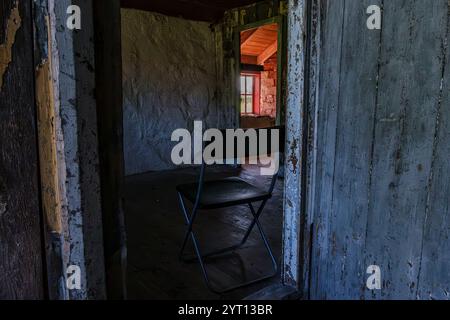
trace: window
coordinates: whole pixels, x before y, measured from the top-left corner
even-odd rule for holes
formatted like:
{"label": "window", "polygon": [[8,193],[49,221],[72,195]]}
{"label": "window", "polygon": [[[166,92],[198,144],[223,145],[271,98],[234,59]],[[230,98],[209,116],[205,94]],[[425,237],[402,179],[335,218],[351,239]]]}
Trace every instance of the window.
{"label": "window", "polygon": [[240,97],[241,105],[241,114],[246,115],[252,115],[259,114],[260,98],[260,73],[242,73],[241,76],[241,93]]}

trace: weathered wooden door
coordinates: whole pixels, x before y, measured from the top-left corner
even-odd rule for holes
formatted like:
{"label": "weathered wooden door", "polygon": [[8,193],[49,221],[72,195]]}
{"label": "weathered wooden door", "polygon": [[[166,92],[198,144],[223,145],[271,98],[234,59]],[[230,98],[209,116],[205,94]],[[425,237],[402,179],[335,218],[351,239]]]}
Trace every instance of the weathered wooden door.
{"label": "weathered wooden door", "polygon": [[[317,146],[314,205],[312,210],[313,232],[310,298],[347,299],[450,299],[449,267],[450,263],[450,143],[450,78],[448,37],[449,33],[449,2],[445,0],[414,1],[406,0],[335,0],[321,1],[320,71],[317,120]],[[382,8],[382,30],[370,30],[366,24],[368,18],[367,9],[372,4]],[[370,265],[380,266],[382,290],[371,290],[365,285],[368,278],[367,270]]]}
{"label": "weathered wooden door", "polygon": [[44,281],[42,259],[39,188],[34,90],[33,45],[31,0],[0,0],[0,7],[0,299],[42,299],[44,295]]}

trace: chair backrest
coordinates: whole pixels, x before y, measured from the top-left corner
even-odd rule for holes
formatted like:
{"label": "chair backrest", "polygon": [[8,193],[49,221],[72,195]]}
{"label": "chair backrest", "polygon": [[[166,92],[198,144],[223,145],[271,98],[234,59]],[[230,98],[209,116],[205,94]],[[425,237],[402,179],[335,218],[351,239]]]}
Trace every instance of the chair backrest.
{"label": "chair backrest", "polygon": [[[256,129],[241,129],[246,132],[245,145],[245,153],[242,149],[242,139],[238,139],[235,134],[232,136],[228,130],[220,130],[223,140],[223,145],[222,156],[218,157],[214,154],[215,159],[221,158],[224,164],[232,164],[233,160],[235,164],[239,164],[239,159],[238,154],[246,158],[256,157],[258,160],[262,157],[266,157],[274,153],[279,153],[273,156],[278,156],[278,164],[281,164],[282,154],[284,154],[285,146],[285,127],[281,126],[276,127]],[[200,199],[203,186],[207,164],[204,158],[200,173],[197,194],[197,203]],[[268,192],[272,194],[277,180],[279,176],[279,169],[274,172],[272,176],[272,181]],[[216,141],[212,138],[210,142],[205,143],[205,148]],[[230,152],[234,154],[233,159],[228,158]],[[272,144],[274,142],[278,142],[278,148]],[[230,151],[234,148],[234,152]]]}

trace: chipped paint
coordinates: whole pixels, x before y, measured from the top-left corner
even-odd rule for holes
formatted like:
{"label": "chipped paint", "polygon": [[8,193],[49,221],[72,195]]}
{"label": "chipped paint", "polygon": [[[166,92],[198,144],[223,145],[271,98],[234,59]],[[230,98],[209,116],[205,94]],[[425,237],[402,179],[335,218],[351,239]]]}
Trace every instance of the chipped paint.
{"label": "chipped paint", "polygon": [[302,206],[302,201],[307,201],[303,198],[301,184],[301,175],[303,136],[304,136],[303,127],[303,112],[305,92],[305,79],[304,75],[305,67],[306,45],[305,41],[306,27],[306,16],[307,8],[305,0],[300,0],[296,1],[290,0],[288,10],[288,80],[286,114],[288,115],[286,125],[287,143],[287,160],[285,164],[285,192],[284,215],[283,238],[283,254],[284,258],[283,267],[284,272],[283,279],[285,284],[300,288],[302,283],[301,274],[301,250],[300,246]]}
{"label": "chipped paint", "polygon": [[290,151],[288,159],[288,161],[290,164],[291,165],[290,169],[294,175],[295,174],[297,173],[297,168],[299,161],[298,156],[297,158],[298,148],[298,139],[293,139],[293,141],[292,141],[289,149]]}
{"label": "chipped paint", "polygon": [[[58,299],[105,299],[105,292],[103,242],[99,188],[97,140],[94,92],[95,84],[93,14],[90,0],[80,0],[79,4],[84,7],[86,28],[89,32],[75,33],[63,27],[59,27],[66,16],[66,9],[71,0],[33,0],[34,17],[35,65],[35,94],[37,109],[42,201],[45,221],[47,248],[51,275],[50,284],[52,297]],[[70,265],[77,265],[82,269],[81,290],[68,290],[63,286],[65,274],[64,269]]]}
{"label": "chipped paint", "polygon": [[[55,120],[54,97],[53,82],[51,70],[52,60],[51,56],[43,55],[42,60],[36,69],[36,100],[38,115],[38,135],[40,152],[40,156],[42,197],[43,208],[48,230],[50,232],[55,232],[59,234],[62,232],[61,219],[60,200],[56,144],[57,146],[57,136]],[[44,23],[43,30],[46,34],[45,38],[48,42],[42,43],[41,52],[50,52],[49,16],[47,15],[41,23]]]}
{"label": "chipped paint", "polygon": [[20,2],[16,1],[7,22],[5,43],[0,44],[0,91],[2,90],[3,84],[3,79],[6,72],[9,66],[12,61],[12,48],[14,44],[16,37],[17,32],[20,28],[22,22],[18,6]]}
{"label": "chipped paint", "polygon": [[[59,197],[51,192],[47,194],[50,205],[58,197],[59,207],[54,215],[46,216],[54,219],[49,221],[61,229],[61,249],[64,268],[70,265],[77,265],[82,269],[81,290],[68,291],[65,299],[103,299],[105,295],[103,240],[101,215],[100,198],[96,107],[94,94],[95,82],[93,9],[91,0],[81,0],[77,3],[83,8],[85,32],[75,33],[64,27],[59,27],[66,16],[66,9],[71,0],[40,0],[38,6],[49,11],[37,18],[36,23],[41,26],[38,39],[40,46],[37,56],[40,62],[35,73],[40,78],[37,82],[40,87],[37,92],[42,104],[41,120],[56,128],[46,131],[46,139],[55,146],[45,146],[44,151],[53,162],[56,156],[56,166],[52,165],[47,168],[51,171],[57,172],[57,180],[46,180],[51,189],[58,185]],[[49,32],[45,32],[43,21],[49,24]],[[51,95],[48,99],[42,95]],[[46,43],[50,45],[46,51]]]}

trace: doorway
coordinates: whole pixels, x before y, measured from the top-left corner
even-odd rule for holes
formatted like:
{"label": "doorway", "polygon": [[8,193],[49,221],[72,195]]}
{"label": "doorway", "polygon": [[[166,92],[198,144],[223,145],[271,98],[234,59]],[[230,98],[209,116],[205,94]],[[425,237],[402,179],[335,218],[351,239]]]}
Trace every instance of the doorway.
{"label": "doorway", "polygon": [[[201,121],[205,128],[234,129],[235,106],[222,104],[220,89],[224,81],[217,76],[217,61],[223,57],[217,47],[218,31],[211,32],[210,23],[174,17],[155,12],[122,8],[122,58],[124,157],[125,161],[124,206],[128,244],[128,293],[130,299],[209,299],[214,298],[241,299],[265,287],[281,282],[280,274],[267,281],[219,296],[209,291],[205,285],[197,262],[191,263],[180,262],[179,254],[186,228],[176,192],[177,185],[197,182],[200,168],[188,165],[178,166],[171,161],[172,148],[178,144],[171,141],[171,134],[178,129],[192,130],[194,121]],[[242,250],[210,259],[211,280],[218,287],[224,287],[259,278],[272,270],[272,261],[266,254],[264,245],[255,229]],[[199,212],[197,233],[204,252],[233,245],[239,242],[252,222],[252,216],[246,205],[203,212]],[[283,180],[277,181],[273,198],[268,202],[261,220],[279,264],[281,264]],[[206,181],[234,177],[239,177],[262,189],[269,188],[271,182],[270,177],[260,176],[259,165],[245,165],[241,167],[218,165],[207,169]],[[254,77],[247,71],[249,82]],[[187,247],[189,255],[193,252],[192,247]]]}
{"label": "doorway", "polygon": [[[113,270],[116,265],[125,266],[123,262],[126,257],[125,235],[122,208],[127,209],[128,204],[135,205],[144,215],[149,213],[147,209],[137,203],[125,198],[125,205],[122,207],[122,196],[133,192],[123,180],[129,177],[135,178],[139,175],[156,174],[170,170],[179,179],[193,174],[188,172],[193,169],[195,175],[195,168],[179,168],[185,171],[185,175],[176,173],[170,169],[165,170],[159,169],[152,169],[136,166],[136,173],[124,173],[123,162],[123,156],[141,156],[146,154],[132,153],[122,146],[123,138],[127,133],[122,120],[126,117],[125,112],[126,108],[122,108],[122,101],[126,102],[130,97],[126,97],[122,82],[118,74],[122,70],[134,71],[138,75],[144,71],[139,64],[135,64],[133,68],[127,69],[121,67],[120,48],[120,23],[113,23],[115,29],[111,29],[111,21],[120,22],[120,3],[116,1],[105,11],[100,3],[106,3],[98,1],[94,7],[95,37],[95,72],[83,72],[79,77],[90,80],[82,83],[87,87],[79,90],[78,84],[82,82],[77,79],[66,79],[79,91],[86,94],[94,92],[86,89],[95,86],[98,122],[98,128],[89,127],[89,133],[94,138],[97,132],[100,145],[100,172],[94,170],[85,172],[85,181],[90,181],[91,177],[101,176],[101,196],[103,204],[102,210],[94,211],[103,213],[103,222],[105,257],[107,272],[112,274],[108,278],[116,280],[123,279],[119,274],[120,270]],[[156,101],[170,104],[172,97],[181,98],[182,102],[191,107],[189,111],[182,109],[179,114],[186,119],[192,120],[193,110],[204,116],[208,116],[208,112],[214,110],[214,105],[220,112],[215,113],[222,117],[213,125],[223,129],[231,119],[232,127],[238,126],[236,119],[236,110],[240,109],[240,95],[236,93],[237,84],[240,80],[240,71],[235,75],[235,68],[236,64],[233,47],[235,41],[234,32],[242,26],[246,26],[239,31],[259,27],[268,16],[281,17],[276,19],[284,20],[287,13],[285,1],[275,1],[269,6],[265,3],[252,5],[248,7],[230,10],[229,17],[238,17],[240,12],[242,18],[237,25],[228,26],[217,29],[222,31],[222,38],[209,34],[213,39],[212,43],[207,41],[202,37],[198,37],[198,32],[191,40],[187,47],[183,48],[184,53],[189,53],[189,49],[199,44],[208,44],[208,49],[220,54],[221,59],[215,62],[213,67],[218,73],[209,79],[213,82],[222,81],[223,85],[212,91],[199,86],[198,76],[190,72],[190,81],[191,87],[188,94],[183,94],[177,86],[172,87],[168,95],[161,95],[161,89],[168,89],[161,82],[167,78],[172,78],[179,73],[185,73],[187,67],[195,70],[200,74],[207,74],[209,69],[205,70],[205,66],[200,63],[195,68],[196,59],[185,59],[180,67],[172,64],[172,69],[157,79],[162,80],[153,84],[152,90],[146,90],[148,84],[135,77],[129,81],[130,92],[134,93],[130,101],[138,102],[137,111],[144,111],[152,116],[164,125],[173,120],[173,113],[168,113],[166,118],[156,113],[152,113],[145,109],[147,103],[140,103],[151,97]],[[296,287],[298,283],[297,271],[299,267],[298,241],[300,226],[297,207],[291,207],[287,213],[281,200],[278,204],[279,209],[274,210],[281,227],[275,236],[281,238],[281,233],[285,234],[280,246],[278,259],[282,267],[281,277],[286,284]],[[162,250],[158,256],[152,256],[148,261],[158,264],[156,269],[147,273],[151,276],[159,277],[158,271],[166,270],[163,264],[159,264],[158,258],[164,258],[176,260],[175,256],[171,257],[169,251],[163,248],[169,240],[174,247],[179,243],[175,236],[182,238],[183,234],[171,229],[171,225],[178,225],[175,220],[179,218],[179,224],[183,224],[181,213],[174,220],[171,216],[166,215],[161,221],[167,222],[168,231],[165,235],[174,236],[154,242],[161,246]],[[300,174],[300,166],[303,159],[298,153],[302,147],[297,143],[295,149],[289,151],[289,159],[301,159],[302,161],[292,161],[286,167],[286,177],[298,179]],[[162,192],[160,197],[156,196],[159,191],[152,189],[151,184],[147,184],[148,189],[141,200],[146,201],[152,209],[161,202],[160,199],[167,201],[171,196],[169,192]],[[152,237],[158,226],[149,224],[150,228],[141,227],[143,232],[138,233],[128,230],[128,248],[131,252],[132,235]],[[262,179],[258,182],[252,174],[252,168],[232,168],[226,168],[233,170],[233,175],[243,175],[250,180],[254,179],[255,184],[266,182]],[[292,142],[301,134],[301,129],[288,124],[286,145],[291,146]],[[137,297],[142,299],[151,298],[145,295],[149,288],[159,290],[163,284],[159,284],[149,281],[147,285],[141,287],[145,292],[139,292]],[[142,41],[138,39],[132,47],[131,54],[137,58],[150,59],[149,51],[144,55],[133,49],[139,49]],[[86,119],[93,121],[88,114],[76,114],[72,120],[66,122],[67,126],[77,123],[83,124]],[[93,258],[101,259],[101,255],[97,254],[93,251],[84,251],[79,254],[89,262]],[[102,267],[97,263],[90,263],[89,274],[103,275]],[[205,99],[201,100],[208,108],[199,110],[196,104],[191,103],[196,100],[196,94]],[[141,134],[137,135],[142,145],[153,146],[154,142],[147,143],[144,138],[149,131],[144,130]],[[300,202],[299,190],[289,189],[289,194],[295,202]],[[172,284],[166,291],[171,295],[187,285],[176,285]],[[175,24],[167,24],[168,37],[163,39],[162,44],[171,39],[174,33],[171,27]],[[103,249],[99,241],[94,243],[88,236],[85,243],[92,245],[97,249]],[[169,16],[161,15],[152,20],[161,23],[169,20]],[[177,183],[173,176],[166,176],[162,178],[164,183],[170,182]],[[277,123],[281,123],[282,108],[277,107]],[[76,56],[71,47],[63,48],[80,60],[84,57]],[[169,54],[163,55],[159,55],[171,63],[173,55]],[[137,191],[144,193],[143,184],[136,183]],[[80,186],[74,183],[73,189],[83,188],[83,192],[88,192],[84,185]],[[291,12],[303,12],[304,7],[294,7]],[[137,218],[135,223],[144,225],[145,215],[143,219]],[[281,106],[280,92],[278,88],[277,99],[277,104]],[[67,244],[74,245],[75,249],[80,248],[79,243],[72,243],[67,240]],[[134,119],[136,124],[140,124],[141,119],[131,116],[130,119]],[[142,31],[149,35],[153,29],[144,28]],[[90,229],[82,230],[84,235],[90,235]],[[211,23],[206,23],[206,27],[211,34]],[[295,85],[301,86],[303,80],[299,78]],[[100,200],[98,194],[89,193],[94,198]],[[178,272],[171,272],[168,276],[179,276]],[[297,101],[291,101],[290,105],[298,107]],[[301,185],[290,181],[285,185]],[[128,257],[128,263],[132,264],[131,253]],[[256,292],[257,288],[251,288],[248,293]],[[68,151],[72,151],[72,145],[66,145]],[[222,175],[230,173],[225,170],[218,173]],[[143,246],[145,255],[151,252]],[[299,120],[289,118],[290,124]],[[281,193],[287,188],[281,184]],[[126,224],[128,229],[131,220],[127,219]],[[231,219],[232,225],[240,221]],[[167,214],[167,211],[160,210],[162,215]],[[108,294],[111,298],[111,288],[108,288]],[[196,21],[183,18],[183,22],[190,21]],[[88,70],[91,65],[83,63]],[[285,81],[287,76],[277,78]],[[85,214],[88,210],[83,209],[80,213]],[[86,140],[82,140],[83,146],[87,145]],[[258,266],[258,261],[249,263]],[[304,22],[299,20],[299,24],[303,27]],[[61,34],[66,35],[66,31],[62,29]],[[161,164],[168,164],[162,158]],[[280,279],[275,279],[275,283],[280,283]],[[61,142],[57,141],[55,145],[60,146]],[[98,280],[98,284],[102,286],[103,282]],[[163,112],[167,110],[159,108],[159,111]],[[188,292],[194,292],[192,286]],[[235,104],[236,98],[237,95],[239,102]],[[301,112],[294,112],[300,117]],[[143,271],[139,268],[135,268],[138,272]],[[154,131],[161,135],[162,131]],[[251,23],[257,23],[252,28]],[[98,224],[92,227],[100,228]],[[280,199],[286,197],[281,194]],[[80,135],[87,133],[81,131]],[[169,211],[176,214],[180,212]],[[101,232],[96,232],[97,237]],[[175,4],[172,8],[178,8]],[[297,41],[302,37],[296,37]],[[139,253],[135,256],[139,259]],[[123,283],[117,285],[123,287]],[[187,29],[182,27],[183,32]],[[150,123],[149,129],[153,128]],[[282,72],[280,67],[278,73]],[[246,296],[241,294],[240,298]],[[148,2],[150,7],[152,2]],[[294,46],[296,41],[292,41]],[[279,47],[281,42],[277,42]],[[209,81],[204,81],[209,85]],[[96,272],[91,271],[96,268]],[[205,294],[204,298],[209,298]]]}
{"label": "doorway", "polygon": [[[138,17],[122,17],[122,45],[123,82],[123,118],[125,169],[123,186],[124,204],[128,242],[128,298],[147,299],[183,299],[187,295],[197,294],[197,298],[218,298],[206,290],[202,280],[198,265],[181,265],[176,257],[184,235],[184,222],[176,202],[175,185],[180,182],[193,181],[198,174],[197,168],[187,167],[175,168],[167,157],[170,152],[167,142],[173,129],[178,128],[192,129],[192,120],[210,118],[208,127],[229,128],[236,127],[236,109],[241,108],[240,93],[238,103],[225,103],[231,101],[236,102],[234,87],[241,79],[240,63],[238,73],[234,74],[236,64],[229,61],[236,56],[228,51],[230,42],[235,43],[234,35],[246,30],[258,28],[265,25],[276,24],[281,29],[286,17],[281,17],[242,23],[242,27],[233,27],[233,40],[219,38],[209,23],[169,16],[159,13],[129,9],[137,12]],[[289,230],[296,233],[299,229],[298,219],[291,219],[297,212],[283,215],[284,184],[282,180],[277,188],[271,212],[263,223],[273,230],[275,241],[271,241],[282,271],[272,282],[267,282],[223,298],[240,299],[268,286],[282,284],[284,279],[292,279],[288,284],[296,288],[296,275],[291,273],[286,277],[286,270],[291,271],[298,267],[295,239],[299,236],[292,234],[289,242],[283,242],[282,235],[286,233],[286,221],[290,220]],[[243,261],[238,257],[232,257],[233,267],[228,275],[219,262],[215,268],[224,280],[238,276],[257,276],[257,274],[246,274],[241,265],[264,267],[259,261],[260,257],[257,253],[252,260]],[[229,167],[211,172],[213,178],[231,175],[244,177],[256,184],[264,185],[268,180],[254,174],[257,168],[244,166],[240,168]],[[217,232],[227,234],[230,226],[240,223],[244,226],[249,222],[248,218],[224,214],[225,219],[214,221],[214,217],[205,216],[204,225],[208,228],[210,224],[223,225]],[[275,124],[282,124],[282,111],[281,86],[277,86]],[[180,26],[186,39],[186,30],[194,31],[189,41],[177,39],[175,29]],[[283,59],[281,53],[282,41],[277,41],[277,66],[282,64]],[[128,52],[124,54],[127,44],[123,32],[127,27],[130,31],[125,37],[133,35],[137,38],[128,42]],[[164,25],[159,28],[142,28],[143,22]],[[211,54],[222,55],[209,68]],[[300,163],[296,162],[291,175],[298,176]],[[285,81],[285,76],[281,77],[282,68],[277,67],[278,80]],[[154,79],[142,79],[155,74],[155,70],[162,73]],[[203,56],[193,55],[193,50],[201,48]],[[144,43],[145,37],[150,37],[150,45]],[[161,103],[157,108],[151,109],[153,103]],[[230,33],[223,33],[222,37],[229,37]],[[225,48],[216,47],[227,42]],[[288,251],[290,260],[284,261]],[[150,34],[147,30],[159,31]],[[278,38],[283,33],[278,29]],[[248,69],[245,74],[253,74]],[[155,67],[147,70],[148,65]],[[149,64],[142,64],[141,60]]]}
{"label": "doorway", "polygon": [[275,126],[277,121],[277,115],[279,111],[278,97],[279,77],[278,71],[280,68],[279,51],[280,29],[278,23],[271,21],[264,22],[259,26],[250,26],[240,32],[240,122],[242,128],[262,128]]}

